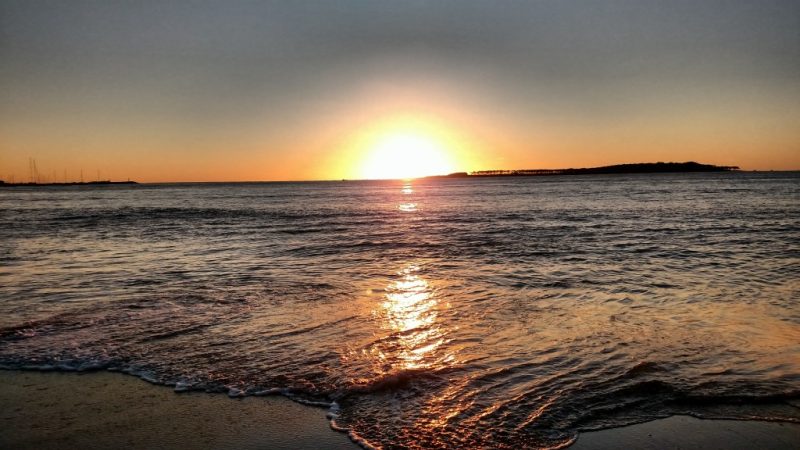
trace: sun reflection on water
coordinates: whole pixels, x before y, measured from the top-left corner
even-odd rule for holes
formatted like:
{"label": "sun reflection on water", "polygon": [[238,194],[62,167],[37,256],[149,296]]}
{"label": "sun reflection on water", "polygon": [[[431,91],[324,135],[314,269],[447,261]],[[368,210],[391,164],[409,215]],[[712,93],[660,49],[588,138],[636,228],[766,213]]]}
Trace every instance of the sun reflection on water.
{"label": "sun reflection on water", "polygon": [[[418,204],[412,201],[408,201],[412,199],[403,199],[398,205],[398,209],[403,212],[414,212],[418,211]],[[401,188],[401,193],[405,196],[409,196],[414,193],[414,190],[410,180],[404,182]]]}
{"label": "sun reflection on water", "polygon": [[383,327],[392,333],[390,339],[378,355],[381,360],[396,369],[408,370],[426,368],[444,364],[452,359],[452,355],[442,355],[439,350],[446,341],[445,332],[438,321],[438,311],[439,303],[432,288],[427,281],[418,275],[419,267],[412,265],[399,272],[401,278],[388,286],[379,313],[383,319]]}
{"label": "sun reflection on water", "polygon": [[419,209],[418,208],[416,203],[412,203],[408,202],[410,203],[401,203],[398,207],[399,210],[403,212],[415,212]]}

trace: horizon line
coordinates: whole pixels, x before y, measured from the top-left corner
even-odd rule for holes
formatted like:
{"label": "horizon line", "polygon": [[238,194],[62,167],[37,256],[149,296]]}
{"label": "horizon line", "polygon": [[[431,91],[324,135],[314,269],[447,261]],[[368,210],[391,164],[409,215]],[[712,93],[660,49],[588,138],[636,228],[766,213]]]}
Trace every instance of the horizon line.
{"label": "horizon line", "polygon": [[[436,174],[418,177],[400,178],[388,178],[318,179],[299,179],[277,180],[272,179],[252,180],[188,180],[178,181],[174,180],[166,181],[143,181],[129,180],[136,184],[142,185],[165,184],[224,184],[271,183],[297,183],[320,182],[356,182],[379,181],[404,181],[431,178],[447,178],[449,174]],[[721,172],[660,172],[639,173],[645,175],[679,173],[752,173],[760,172],[779,173],[800,172],[800,168],[793,169],[741,169],[733,171]],[[12,183],[0,179],[0,186],[6,185],[25,186],[36,186],[59,185],[66,186],[97,185],[94,183],[85,182],[49,183],[22,183],[18,182]],[[637,173],[607,173],[605,174],[581,174],[584,175],[636,175]],[[489,176],[468,176],[464,177],[453,177],[454,179],[475,178],[492,178]],[[576,176],[568,174],[553,174],[547,176]],[[510,171],[531,169],[502,169]],[[558,169],[540,169],[544,170],[560,170]],[[125,182],[111,182],[120,184]]]}

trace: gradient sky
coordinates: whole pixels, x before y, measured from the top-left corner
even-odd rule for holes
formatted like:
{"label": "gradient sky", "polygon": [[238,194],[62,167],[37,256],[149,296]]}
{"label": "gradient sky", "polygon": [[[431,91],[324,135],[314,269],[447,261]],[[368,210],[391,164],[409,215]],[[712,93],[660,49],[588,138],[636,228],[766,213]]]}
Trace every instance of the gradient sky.
{"label": "gradient sky", "polygon": [[459,170],[580,167],[630,162],[693,160],[752,169],[800,169],[800,3],[796,1],[685,1],[681,0],[549,1],[79,1],[0,0],[0,178],[27,179],[29,157],[36,158],[40,173],[75,178],[82,168],[87,177],[150,181],[288,180],[356,178],[358,165],[376,134],[408,126],[428,130],[453,153]]}

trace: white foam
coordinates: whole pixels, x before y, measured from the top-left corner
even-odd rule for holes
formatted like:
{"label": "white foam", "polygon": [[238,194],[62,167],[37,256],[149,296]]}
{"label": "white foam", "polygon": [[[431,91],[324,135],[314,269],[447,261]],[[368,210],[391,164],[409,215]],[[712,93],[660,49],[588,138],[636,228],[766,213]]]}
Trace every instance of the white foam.
{"label": "white foam", "polygon": [[339,416],[340,407],[338,403],[334,401],[330,405],[329,411],[327,412],[326,416],[331,422]]}
{"label": "white foam", "polygon": [[132,367],[122,368],[121,372],[131,375],[135,376],[143,380],[153,384],[164,384],[159,381],[153,373],[145,370],[140,370]]}
{"label": "white foam", "polygon": [[232,398],[236,398],[243,397],[246,395],[246,391],[236,388],[229,388],[228,393],[227,395]]}
{"label": "white foam", "polygon": [[340,407],[338,403],[334,401],[330,404],[330,408],[327,414],[327,418],[329,419],[330,428],[335,431],[345,433],[347,434],[349,439],[361,447],[368,450],[380,450],[382,447],[372,443],[367,440],[354,431],[339,425],[336,421],[339,415]]}
{"label": "white foam", "polygon": [[288,389],[282,388],[270,388],[258,391],[257,391],[252,394],[254,396],[261,396],[280,395],[289,396],[289,392]]}

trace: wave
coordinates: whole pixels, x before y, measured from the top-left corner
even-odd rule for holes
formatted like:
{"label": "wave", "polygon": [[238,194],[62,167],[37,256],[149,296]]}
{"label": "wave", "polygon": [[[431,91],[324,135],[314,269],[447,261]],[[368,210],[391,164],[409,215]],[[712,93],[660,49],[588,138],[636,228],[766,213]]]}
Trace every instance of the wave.
{"label": "wave", "polygon": [[[280,395],[328,409],[332,425],[364,446],[533,448],[567,446],[579,431],[625,425],[672,414],[797,422],[800,369],[796,356],[800,330],[796,308],[798,269],[796,264],[800,177],[753,179],[753,190],[739,190],[742,178],[719,176],[710,184],[676,175],[657,179],[631,178],[617,184],[593,180],[476,180],[472,182],[423,181],[408,192],[393,182],[303,185],[152,186],[145,189],[62,193],[53,199],[38,191],[26,193],[37,201],[1,197],[0,255],[0,365],[2,369],[122,371],[181,392],[199,390],[234,396]],[[418,211],[399,211],[403,203],[418,203]]]}

